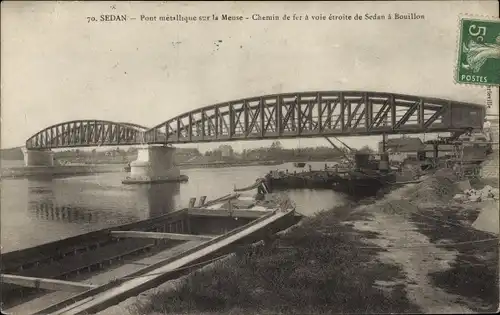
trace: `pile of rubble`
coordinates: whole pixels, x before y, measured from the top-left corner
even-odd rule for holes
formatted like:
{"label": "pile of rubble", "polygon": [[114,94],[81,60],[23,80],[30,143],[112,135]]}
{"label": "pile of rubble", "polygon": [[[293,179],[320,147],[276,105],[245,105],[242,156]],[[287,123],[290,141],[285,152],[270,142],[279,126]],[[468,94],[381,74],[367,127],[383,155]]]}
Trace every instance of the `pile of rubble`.
{"label": "pile of rubble", "polygon": [[426,203],[435,204],[446,203],[450,201],[456,193],[462,192],[463,190],[455,186],[456,178],[452,170],[448,169],[436,171],[434,175],[424,177],[422,181],[411,188],[402,196],[411,202],[415,202],[421,204]]}
{"label": "pile of rubble", "polygon": [[456,194],[453,199],[458,202],[464,203],[473,202],[478,202],[488,200],[494,200],[499,201],[499,188],[494,188],[486,184],[486,186],[478,190],[470,188],[466,189],[460,194]]}

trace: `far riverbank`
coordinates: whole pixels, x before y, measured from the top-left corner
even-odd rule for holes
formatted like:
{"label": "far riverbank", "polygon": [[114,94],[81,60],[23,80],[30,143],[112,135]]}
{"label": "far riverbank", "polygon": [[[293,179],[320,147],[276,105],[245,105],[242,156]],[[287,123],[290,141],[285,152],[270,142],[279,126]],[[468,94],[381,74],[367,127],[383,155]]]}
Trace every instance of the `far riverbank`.
{"label": "far riverbank", "polygon": [[86,175],[99,173],[122,172],[124,165],[120,164],[82,164],[78,165],[62,165],[46,167],[47,166],[37,167],[26,167],[22,166],[20,167],[2,168],[0,175],[2,179],[10,178],[31,177],[50,177],[69,176]]}
{"label": "far riverbank", "polygon": [[231,162],[219,161],[214,162],[204,163],[180,163],[176,165],[181,169],[207,168],[217,168],[230,167],[247,166],[270,165],[280,165],[284,163],[284,161],[237,161]]}
{"label": "far riverbank", "polygon": [[[0,173],[0,178],[12,178],[36,176],[62,176],[87,175],[97,173],[120,172],[125,172],[126,163],[122,162],[111,163],[107,162],[87,163],[69,163],[62,165],[58,165],[50,167],[27,167],[23,166],[23,161],[14,160],[7,163],[2,162],[2,166]],[[204,163],[180,163],[176,165],[181,169],[212,168],[225,168],[251,166],[259,166],[282,165],[286,163],[290,163],[295,161],[258,161],[219,161]],[[317,164],[319,162],[331,163],[331,160],[326,161],[322,160],[316,161],[306,161]]]}

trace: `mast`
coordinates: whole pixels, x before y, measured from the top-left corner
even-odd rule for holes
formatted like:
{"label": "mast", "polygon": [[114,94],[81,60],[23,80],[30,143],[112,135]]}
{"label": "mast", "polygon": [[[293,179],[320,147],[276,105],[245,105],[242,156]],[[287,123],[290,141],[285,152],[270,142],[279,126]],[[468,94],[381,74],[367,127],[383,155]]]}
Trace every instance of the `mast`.
{"label": "mast", "polygon": [[[336,145],[326,136],[323,137],[337,150],[349,161],[352,162],[352,159],[347,155]],[[344,144],[350,151],[351,152],[353,152],[353,149],[349,147],[338,139],[338,138],[335,137],[338,141]]]}

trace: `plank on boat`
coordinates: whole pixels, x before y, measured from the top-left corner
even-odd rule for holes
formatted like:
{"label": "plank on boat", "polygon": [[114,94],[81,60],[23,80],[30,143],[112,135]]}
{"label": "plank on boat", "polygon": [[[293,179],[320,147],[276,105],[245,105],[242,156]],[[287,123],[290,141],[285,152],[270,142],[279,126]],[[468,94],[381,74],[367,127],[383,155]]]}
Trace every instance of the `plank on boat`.
{"label": "plank on boat", "polygon": [[2,274],[1,277],[2,282],[21,286],[26,287],[38,288],[43,289],[56,291],[79,292],[85,291],[98,287],[93,285],[75,282],[66,281],[54,279],[40,278],[22,276],[7,274]]}
{"label": "plank on boat", "polygon": [[133,231],[111,231],[111,235],[114,237],[125,238],[141,238],[160,239],[183,240],[190,241],[195,240],[202,241],[206,241],[210,240],[214,238],[213,236],[201,235],[185,234],[169,233],[155,232]]}
{"label": "plank on boat", "polygon": [[265,211],[246,209],[236,209],[232,210],[224,209],[219,209],[197,208],[188,209],[188,215],[199,216],[224,217],[233,216],[231,217],[250,218],[258,218],[264,215],[269,213],[269,211]]}

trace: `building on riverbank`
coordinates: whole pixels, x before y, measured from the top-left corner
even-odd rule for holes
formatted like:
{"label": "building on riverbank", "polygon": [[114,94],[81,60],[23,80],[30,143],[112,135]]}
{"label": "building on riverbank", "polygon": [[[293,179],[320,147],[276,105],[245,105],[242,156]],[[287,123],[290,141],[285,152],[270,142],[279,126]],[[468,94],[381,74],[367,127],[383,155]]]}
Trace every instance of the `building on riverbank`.
{"label": "building on riverbank", "polygon": [[[387,139],[385,142],[385,150],[389,153],[391,160],[404,160],[407,158],[417,158],[420,151],[424,150],[425,146],[421,139],[416,137],[403,137],[399,138]],[[384,151],[384,145],[382,141],[379,144],[378,150],[380,153]]]}
{"label": "building on riverbank", "polygon": [[[378,152],[387,151],[391,161],[397,161],[401,162],[407,159],[416,160],[425,160],[425,158],[434,158],[436,153],[438,158],[447,157],[452,157],[457,155],[457,151],[463,151],[462,157],[465,159],[475,160],[485,158],[487,154],[491,153],[494,143],[498,143],[498,126],[495,128],[491,128],[486,132],[475,132],[471,134],[463,134],[456,140],[450,142],[448,138],[438,137],[437,140],[422,141],[419,137],[410,137],[404,136],[397,138],[387,139],[384,146],[383,141],[379,142]],[[435,150],[436,141],[438,142],[437,152]]]}

